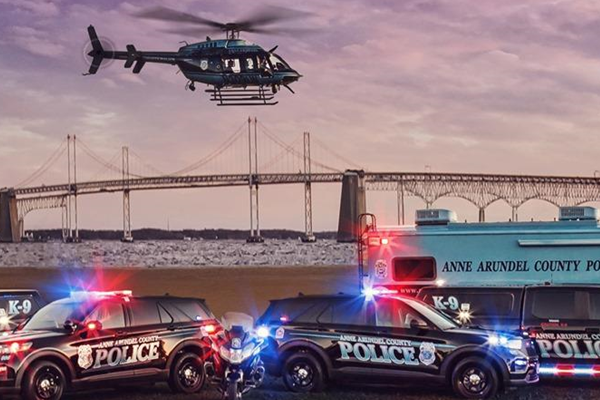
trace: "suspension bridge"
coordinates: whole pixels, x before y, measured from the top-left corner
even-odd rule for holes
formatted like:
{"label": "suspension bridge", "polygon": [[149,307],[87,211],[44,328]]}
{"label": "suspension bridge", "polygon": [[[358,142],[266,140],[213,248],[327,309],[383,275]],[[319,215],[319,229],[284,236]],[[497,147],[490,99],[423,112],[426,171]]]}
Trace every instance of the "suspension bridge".
{"label": "suspension bridge", "polygon": [[[304,132],[288,143],[255,118],[249,118],[219,146],[192,164],[172,172],[164,173],[125,145],[110,158],[103,157],[90,144],[75,135],[68,135],[46,161],[29,176],[13,186],[0,189],[0,241],[19,242],[24,235],[26,214],[36,210],[58,208],[62,210],[62,228],[64,241],[75,241],[79,240],[78,213],[78,196],[117,192],[123,193],[123,239],[131,242],[131,191],[242,186],[248,187],[250,224],[249,241],[261,241],[260,222],[259,188],[264,185],[298,184],[304,186],[304,206],[305,234],[303,240],[309,242],[315,240],[312,227],[312,184],[341,184],[341,196],[339,213],[338,241],[351,241],[355,239],[355,222],[358,215],[366,211],[366,191],[395,191],[398,205],[398,224],[405,224],[405,198],[412,196],[420,198],[428,209],[440,198],[453,197],[465,199],[479,209],[479,221],[485,221],[485,209],[497,201],[505,201],[512,209],[511,220],[518,221],[518,209],[529,200],[537,199],[546,201],[557,206],[573,206],[592,201],[600,201],[600,177],[582,177],[409,172],[374,172],[343,156],[321,141]],[[48,173],[63,161],[67,159],[66,183],[43,184]],[[96,165],[97,171],[86,180],[77,179],[81,171],[82,155],[87,164]]]}

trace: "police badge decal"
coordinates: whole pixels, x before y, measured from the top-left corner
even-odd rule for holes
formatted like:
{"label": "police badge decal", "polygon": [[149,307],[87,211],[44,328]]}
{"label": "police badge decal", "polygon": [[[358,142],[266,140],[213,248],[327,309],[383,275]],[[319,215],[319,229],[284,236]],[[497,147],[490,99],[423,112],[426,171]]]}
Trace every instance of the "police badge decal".
{"label": "police badge decal", "polygon": [[93,364],[92,349],[90,345],[83,345],[78,347],[78,366],[85,370],[89,369]]}
{"label": "police badge decal", "polygon": [[419,359],[424,365],[428,366],[434,363],[436,358],[436,349],[434,344],[430,342],[422,342],[419,348]]}
{"label": "police badge decal", "polygon": [[375,263],[374,267],[375,271],[375,274],[378,279],[383,279],[387,278],[388,272],[387,264],[385,260],[377,260]]}

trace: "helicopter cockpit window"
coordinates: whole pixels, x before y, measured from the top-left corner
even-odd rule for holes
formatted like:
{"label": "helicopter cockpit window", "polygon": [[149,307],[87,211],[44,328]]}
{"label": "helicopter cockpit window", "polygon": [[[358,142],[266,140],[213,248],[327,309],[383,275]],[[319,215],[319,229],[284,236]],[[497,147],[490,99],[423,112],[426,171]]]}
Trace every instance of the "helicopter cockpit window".
{"label": "helicopter cockpit window", "polygon": [[223,59],[223,68],[224,72],[229,72],[238,73],[241,71],[240,64],[239,60],[235,58],[230,58],[226,59]]}
{"label": "helicopter cockpit window", "polygon": [[280,57],[274,54],[270,54],[270,61],[273,66],[274,71],[278,71],[289,70],[290,68],[288,64]]}

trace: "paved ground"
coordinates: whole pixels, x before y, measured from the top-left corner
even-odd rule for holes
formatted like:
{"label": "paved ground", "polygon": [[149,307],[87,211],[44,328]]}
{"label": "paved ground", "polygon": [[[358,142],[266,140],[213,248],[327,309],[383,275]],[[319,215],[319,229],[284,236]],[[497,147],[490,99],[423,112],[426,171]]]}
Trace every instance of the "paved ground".
{"label": "paved ground", "polygon": [[[268,381],[263,387],[249,393],[243,398],[251,400],[395,400],[399,398],[410,400],[445,400],[456,399],[450,391],[443,388],[360,386],[349,386],[337,385],[329,388],[324,392],[316,394],[301,395],[287,392],[279,381]],[[555,382],[541,385],[528,389],[515,390],[497,397],[497,399],[516,400],[585,400],[600,399],[600,383],[575,383]],[[85,397],[86,400],[221,400],[221,395],[210,387],[199,395],[175,395],[171,393],[166,385],[159,384],[151,387],[128,388],[116,390],[106,390],[102,392],[91,392],[83,394],[70,394],[67,400],[76,400]]]}

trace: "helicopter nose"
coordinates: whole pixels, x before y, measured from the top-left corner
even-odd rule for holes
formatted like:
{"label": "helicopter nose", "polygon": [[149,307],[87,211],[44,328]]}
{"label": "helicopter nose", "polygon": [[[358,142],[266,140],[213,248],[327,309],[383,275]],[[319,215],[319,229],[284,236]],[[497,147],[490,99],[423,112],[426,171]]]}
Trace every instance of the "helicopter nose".
{"label": "helicopter nose", "polygon": [[283,78],[285,83],[290,83],[298,81],[302,76],[303,75],[299,74],[297,71],[293,71]]}

